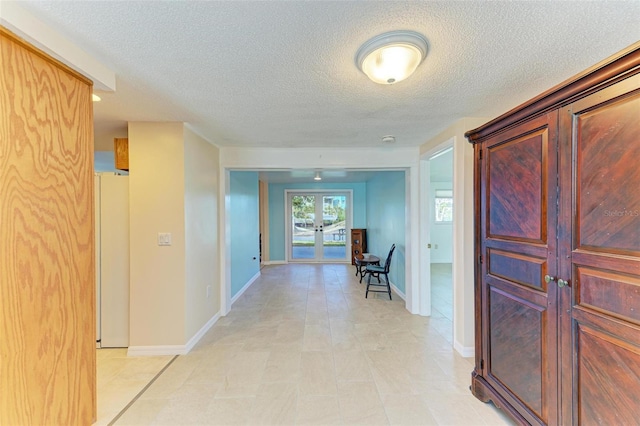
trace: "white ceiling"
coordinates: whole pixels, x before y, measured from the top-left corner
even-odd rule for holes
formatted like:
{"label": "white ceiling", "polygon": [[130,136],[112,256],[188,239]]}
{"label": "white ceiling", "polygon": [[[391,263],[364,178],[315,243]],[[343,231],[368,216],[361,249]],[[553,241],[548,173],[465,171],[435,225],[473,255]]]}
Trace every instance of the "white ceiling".
{"label": "white ceiling", "polygon": [[347,182],[352,183],[367,182],[378,173],[385,173],[385,171],[375,170],[357,170],[351,169],[339,170],[335,169],[327,170],[318,170],[297,169],[293,170],[265,170],[259,172],[259,180],[270,183],[304,183],[308,184],[316,182],[314,179],[316,173],[320,173],[321,183],[342,183]]}
{"label": "white ceiling", "polygon": [[[397,146],[419,146],[462,117],[494,117],[624,48],[640,39],[640,1],[537,1],[533,2],[377,1],[349,1],[25,1],[18,4],[59,31],[117,74],[117,92],[101,94],[103,101],[95,104],[96,145],[111,149],[112,137],[126,135],[126,121],[184,121],[209,141],[220,146],[273,147],[310,147],[379,146],[384,135],[395,135]],[[370,82],[355,66],[354,57],[361,44],[377,34],[400,28],[421,32],[430,42],[426,60],[409,80],[387,87]]]}

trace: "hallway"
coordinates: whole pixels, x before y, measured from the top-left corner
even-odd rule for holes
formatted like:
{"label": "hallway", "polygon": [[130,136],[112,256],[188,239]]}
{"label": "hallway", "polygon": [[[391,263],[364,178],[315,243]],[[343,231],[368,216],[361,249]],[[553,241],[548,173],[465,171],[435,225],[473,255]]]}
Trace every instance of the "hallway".
{"label": "hallway", "polygon": [[[290,264],[264,267],[261,276],[234,305],[229,315],[220,319],[189,354],[177,357],[166,369],[113,423],[117,425],[156,425],[306,424],[329,425],[337,424],[472,425],[502,425],[511,423],[493,405],[480,402],[471,395],[469,389],[472,360],[460,357],[451,347],[451,321],[442,315],[427,318],[409,314],[396,294],[391,302],[385,294],[370,294],[367,300],[364,296],[365,283],[359,284],[351,264]],[[98,405],[106,403],[98,395]]]}

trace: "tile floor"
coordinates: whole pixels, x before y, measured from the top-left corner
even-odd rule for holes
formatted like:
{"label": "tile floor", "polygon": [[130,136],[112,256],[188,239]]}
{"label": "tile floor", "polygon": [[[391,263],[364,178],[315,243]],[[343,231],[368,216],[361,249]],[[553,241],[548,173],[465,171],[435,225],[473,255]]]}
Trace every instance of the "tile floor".
{"label": "tile floor", "polygon": [[[430,318],[408,314],[402,300],[394,294],[393,302],[381,293],[364,298],[364,284],[359,284],[351,265],[327,264],[294,264],[264,267],[261,276],[234,305],[229,315],[220,319],[189,354],[177,357],[141,394],[141,383],[154,377],[173,357],[119,359],[127,365],[114,374],[105,364],[117,365],[109,356],[98,356],[99,385],[98,409],[103,415],[97,423],[123,425],[356,425],[510,425],[510,421],[492,405],[479,402],[469,392],[472,359],[461,358],[451,347],[451,319],[437,309]],[[139,397],[114,421],[113,407],[139,393]],[[108,395],[120,395],[120,402],[108,402]],[[114,352],[113,359],[123,356]]]}
{"label": "tile floor", "polygon": [[443,317],[453,323],[453,300],[452,277],[452,263],[433,263],[431,266],[431,283],[432,281],[431,294],[432,312],[435,317]]}

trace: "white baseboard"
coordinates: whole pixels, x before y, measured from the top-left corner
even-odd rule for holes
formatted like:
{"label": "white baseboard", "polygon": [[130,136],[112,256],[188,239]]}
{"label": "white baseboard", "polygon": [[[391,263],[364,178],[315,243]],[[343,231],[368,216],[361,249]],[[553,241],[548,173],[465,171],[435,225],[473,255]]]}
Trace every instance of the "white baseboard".
{"label": "white baseboard", "polygon": [[454,341],[454,349],[462,356],[466,358],[475,356],[475,350],[474,346],[464,346],[460,343],[458,341]]}
{"label": "white baseboard", "polygon": [[237,299],[241,297],[244,292],[259,278],[261,274],[260,271],[255,274],[231,300],[231,305],[233,305]]}
{"label": "white baseboard", "polygon": [[221,316],[219,310],[210,320],[206,322],[197,333],[187,342],[186,346],[187,354],[192,349],[207,332],[218,320]]}
{"label": "white baseboard", "polygon": [[279,260],[277,261],[263,261],[262,264],[266,266],[271,265],[278,265],[285,264],[289,263],[283,260]]}
{"label": "white baseboard", "polygon": [[406,297],[405,293],[401,292],[393,283],[390,283],[390,286],[395,293],[404,301],[406,301]]}
{"label": "white baseboard", "polygon": [[130,346],[127,352],[127,356],[149,356],[172,355],[184,355],[188,353],[206,333],[218,320],[221,317],[220,312],[218,312],[184,345],[169,345],[147,346]]}

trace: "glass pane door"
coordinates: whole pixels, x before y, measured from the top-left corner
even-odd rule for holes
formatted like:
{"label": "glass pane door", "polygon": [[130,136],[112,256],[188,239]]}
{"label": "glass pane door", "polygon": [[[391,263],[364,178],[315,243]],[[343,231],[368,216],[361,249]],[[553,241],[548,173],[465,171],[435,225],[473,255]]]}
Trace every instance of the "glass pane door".
{"label": "glass pane door", "polygon": [[319,236],[319,227],[316,221],[316,195],[306,194],[294,194],[290,196],[289,209],[291,213],[290,252],[290,258],[293,260],[316,259],[316,240]]}
{"label": "glass pane door", "polygon": [[289,214],[291,219],[288,246],[289,259],[293,261],[341,261],[348,260],[347,251],[347,236],[348,232],[347,217],[349,198],[349,193],[290,193],[288,199]]}
{"label": "glass pane door", "polygon": [[346,207],[347,195],[339,195],[322,195],[322,214],[323,219],[322,246],[322,259],[331,259],[342,260],[346,258]]}

